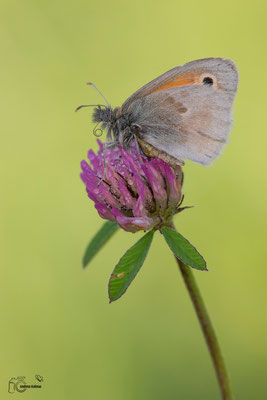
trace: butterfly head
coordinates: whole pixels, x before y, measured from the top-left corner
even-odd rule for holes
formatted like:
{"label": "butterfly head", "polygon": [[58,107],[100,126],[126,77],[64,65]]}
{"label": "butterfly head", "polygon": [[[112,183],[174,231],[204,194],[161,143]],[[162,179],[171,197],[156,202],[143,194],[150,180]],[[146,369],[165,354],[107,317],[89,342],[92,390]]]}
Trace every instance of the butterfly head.
{"label": "butterfly head", "polygon": [[111,108],[104,105],[98,105],[98,106],[94,108],[93,113],[93,117],[92,115],[93,122],[98,123],[102,122],[103,123],[107,125],[108,125],[111,123],[113,114],[113,110]]}

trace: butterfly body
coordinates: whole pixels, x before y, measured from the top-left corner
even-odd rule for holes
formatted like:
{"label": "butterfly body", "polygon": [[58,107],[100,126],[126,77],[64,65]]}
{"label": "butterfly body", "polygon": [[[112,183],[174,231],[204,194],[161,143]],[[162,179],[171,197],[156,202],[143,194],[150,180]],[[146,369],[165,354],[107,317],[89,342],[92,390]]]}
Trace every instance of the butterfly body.
{"label": "butterfly body", "polygon": [[93,120],[102,124],[102,128],[107,128],[107,137],[110,142],[110,147],[120,145],[128,150],[133,140],[137,141],[146,155],[161,158],[172,164],[183,164],[183,160],[188,159],[203,165],[209,165],[215,158],[219,156],[223,147],[227,141],[227,136],[230,130],[232,121],[232,107],[238,84],[238,72],[234,63],[230,60],[225,60],[221,58],[209,58],[194,61],[173,69],[160,76],[140,89],[127,99],[122,106],[114,109],[110,107],[97,106],[94,111]]}

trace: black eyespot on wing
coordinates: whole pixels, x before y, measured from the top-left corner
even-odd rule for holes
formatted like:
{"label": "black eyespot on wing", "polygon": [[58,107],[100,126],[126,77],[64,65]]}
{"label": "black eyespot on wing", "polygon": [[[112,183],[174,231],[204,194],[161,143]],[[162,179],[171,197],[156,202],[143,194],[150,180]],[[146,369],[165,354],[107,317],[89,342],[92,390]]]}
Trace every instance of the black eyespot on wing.
{"label": "black eyespot on wing", "polygon": [[213,80],[212,78],[207,76],[208,77],[204,77],[202,82],[203,82],[204,85],[211,86],[213,85]]}

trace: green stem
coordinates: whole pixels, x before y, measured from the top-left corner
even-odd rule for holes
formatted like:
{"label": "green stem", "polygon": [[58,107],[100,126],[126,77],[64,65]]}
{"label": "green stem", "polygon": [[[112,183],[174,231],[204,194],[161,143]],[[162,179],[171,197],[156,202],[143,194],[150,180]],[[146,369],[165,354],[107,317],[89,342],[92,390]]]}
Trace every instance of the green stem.
{"label": "green stem", "polygon": [[234,398],[231,388],[229,377],[226,368],[216,335],[210,319],[200,292],[190,267],[186,266],[182,261],[175,257],[178,264],[185,283],[196,312],[199,321],[211,356],[213,362],[222,396],[222,400],[233,400]]}

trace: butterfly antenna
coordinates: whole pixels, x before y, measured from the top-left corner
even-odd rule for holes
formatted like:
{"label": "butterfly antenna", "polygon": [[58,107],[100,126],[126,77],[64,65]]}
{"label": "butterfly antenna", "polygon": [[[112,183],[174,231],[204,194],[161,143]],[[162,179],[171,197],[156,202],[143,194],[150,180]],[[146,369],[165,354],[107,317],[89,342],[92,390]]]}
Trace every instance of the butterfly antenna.
{"label": "butterfly antenna", "polygon": [[102,105],[96,104],[98,105],[82,105],[76,108],[75,111],[76,112],[82,108],[89,107],[106,107],[106,105]]}
{"label": "butterfly antenna", "polygon": [[110,109],[111,107],[110,105],[104,96],[97,88],[92,82],[88,82],[87,85],[93,86],[96,91],[100,94],[107,104]]}

